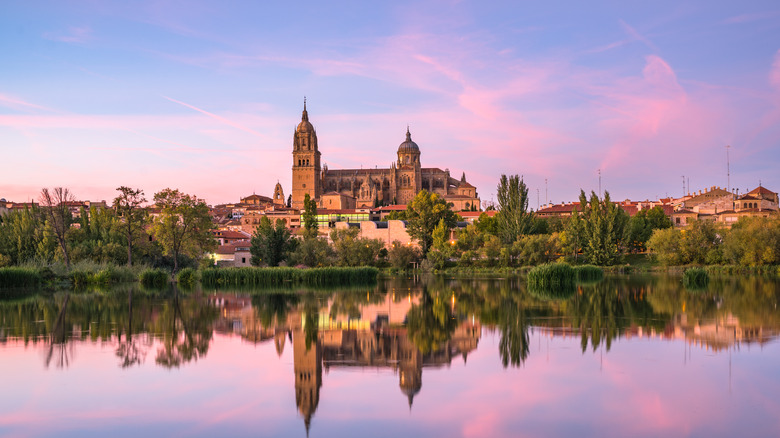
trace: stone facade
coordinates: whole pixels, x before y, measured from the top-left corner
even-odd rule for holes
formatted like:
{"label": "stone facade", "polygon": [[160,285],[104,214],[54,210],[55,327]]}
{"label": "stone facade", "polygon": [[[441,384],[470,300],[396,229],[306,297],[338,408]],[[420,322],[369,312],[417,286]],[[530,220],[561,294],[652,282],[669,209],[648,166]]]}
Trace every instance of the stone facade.
{"label": "stone facade", "polygon": [[[408,127],[405,141],[398,146],[396,161],[388,168],[362,169],[328,169],[327,166],[320,167],[321,158],[315,129],[309,121],[305,101],[302,118],[294,133],[292,177],[292,208],[303,208],[303,201],[306,194],[322,205],[323,195],[327,195],[329,204],[320,206],[334,209],[336,200],[344,208],[354,198],[354,208],[373,207],[377,205],[408,204],[421,189],[436,193],[452,204],[454,210],[469,210],[473,208],[479,209],[480,201],[475,187],[467,182],[464,173],[460,180],[450,176],[449,170],[422,167],[420,158],[421,154],[419,147],[412,139]],[[340,194],[344,198],[335,198]]]}

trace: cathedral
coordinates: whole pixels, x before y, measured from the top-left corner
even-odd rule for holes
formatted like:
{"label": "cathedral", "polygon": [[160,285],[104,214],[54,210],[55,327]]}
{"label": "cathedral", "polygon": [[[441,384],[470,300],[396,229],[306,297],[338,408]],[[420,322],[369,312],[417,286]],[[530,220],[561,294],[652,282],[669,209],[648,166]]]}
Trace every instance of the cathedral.
{"label": "cathedral", "polygon": [[388,168],[362,169],[330,169],[326,166],[321,166],[321,154],[319,150],[316,131],[309,120],[305,100],[301,121],[295,129],[293,145],[292,192],[291,207],[302,208],[306,193],[317,202],[318,208],[329,209],[342,209],[369,208],[381,205],[407,204],[423,189],[438,194],[451,204],[454,211],[480,209],[480,201],[475,187],[466,181],[465,172],[460,179],[451,177],[448,169],[422,167],[420,147],[412,140],[408,127],[405,140],[400,144],[397,151],[397,160]]}

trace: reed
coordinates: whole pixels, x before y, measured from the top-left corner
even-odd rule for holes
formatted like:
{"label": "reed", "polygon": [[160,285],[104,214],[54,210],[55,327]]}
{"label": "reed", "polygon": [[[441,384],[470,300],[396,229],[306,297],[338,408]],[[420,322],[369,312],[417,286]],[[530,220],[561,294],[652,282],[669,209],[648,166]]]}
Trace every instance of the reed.
{"label": "reed", "polygon": [[578,282],[596,282],[602,280],[604,276],[604,270],[600,267],[592,265],[582,265],[574,267],[575,274]]}
{"label": "reed", "polygon": [[575,282],[575,271],[571,266],[565,263],[550,263],[537,266],[529,271],[527,278],[529,288],[542,289],[549,289],[565,287],[572,287]]}
{"label": "reed", "polygon": [[170,274],[166,271],[162,269],[147,269],[140,273],[139,279],[140,283],[145,287],[163,287],[168,284],[170,278]]}
{"label": "reed", "polygon": [[179,285],[185,287],[192,287],[198,280],[198,272],[195,268],[188,268],[181,269],[176,276],[176,280]]}
{"label": "reed", "polygon": [[41,275],[37,269],[18,267],[5,267],[0,269],[0,288],[25,287],[35,287],[40,285],[42,281]]}
{"label": "reed", "polygon": [[201,282],[206,285],[257,286],[263,287],[291,285],[328,286],[362,284],[367,284],[375,282],[378,274],[378,269],[374,267],[334,267],[303,269],[288,267],[258,268],[249,267],[239,268],[211,268],[201,271]]}
{"label": "reed", "polygon": [[691,289],[700,289],[704,288],[708,285],[709,281],[709,276],[708,272],[704,268],[694,267],[695,268],[690,268],[684,271],[683,276],[683,284],[686,288]]}

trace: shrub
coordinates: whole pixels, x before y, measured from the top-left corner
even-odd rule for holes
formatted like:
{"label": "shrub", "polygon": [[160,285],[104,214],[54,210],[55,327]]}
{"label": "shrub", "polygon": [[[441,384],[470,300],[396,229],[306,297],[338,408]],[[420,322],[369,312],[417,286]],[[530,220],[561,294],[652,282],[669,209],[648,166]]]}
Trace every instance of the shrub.
{"label": "shrub", "polygon": [[584,265],[580,266],[576,266],[574,269],[576,275],[577,281],[584,282],[600,281],[604,276],[604,272],[602,268],[597,266],[591,265]]}
{"label": "shrub", "polygon": [[194,285],[198,280],[198,272],[196,269],[187,267],[183,269],[177,274],[176,279],[178,284],[183,286],[190,287]]}
{"label": "shrub", "polygon": [[142,285],[146,287],[163,287],[169,282],[170,276],[168,272],[164,270],[160,269],[146,269],[139,275],[139,280]]}
{"label": "shrub", "polygon": [[567,287],[573,286],[575,281],[575,271],[571,266],[565,263],[551,263],[537,266],[528,273],[528,283],[529,287],[540,289]]}
{"label": "shrub", "polygon": [[42,278],[38,270],[36,269],[16,267],[5,267],[0,269],[0,288],[13,287],[35,287],[40,285]]}
{"label": "shrub", "polygon": [[683,283],[686,288],[693,289],[700,289],[704,288],[708,285],[709,281],[709,275],[705,269],[696,267],[697,268],[690,268],[684,271],[683,276]]}

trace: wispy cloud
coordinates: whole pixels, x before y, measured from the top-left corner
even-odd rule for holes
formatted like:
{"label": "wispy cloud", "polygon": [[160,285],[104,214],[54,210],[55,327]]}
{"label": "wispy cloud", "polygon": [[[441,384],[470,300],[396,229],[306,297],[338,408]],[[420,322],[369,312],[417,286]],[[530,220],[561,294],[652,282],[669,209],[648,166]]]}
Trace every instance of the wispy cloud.
{"label": "wispy cloud", "polygon": [[762,20],[772,19],[776,18],[780,16],[780,10],[775,10],[771,11],[765,11],[761,12],[753,13],[742,14],[734,16],[728,18],[723,21],[724,24],[742,24],[749,23]]}
{"label": "wispy cloud", "polygon": [[624,20],[620,19],[619,22],[621,26],[627,34],[636,40],[641,42],[645,44],[649,48],[655,52],[659,52],[658,47],[653,43],[645,36],[639,32],[633,27],[628,24]]}
{"label": "wispy cloud", "polygon": [[194,106],[171,98],[166,96],[161,96],[170,101],[186,107],[201,113],[232,127],[261,138],[267,139],[267,136],[262,134],[243,125],[236,122],[215,114]]}
{"label": "wispy cloud", "polygon": [[28,111],[31,110],[52,111],[50,108],[25,101],[21,99],[14,97],[8,95],[0,94],[0,106],[2,106],[16,110],[24,110]]}

